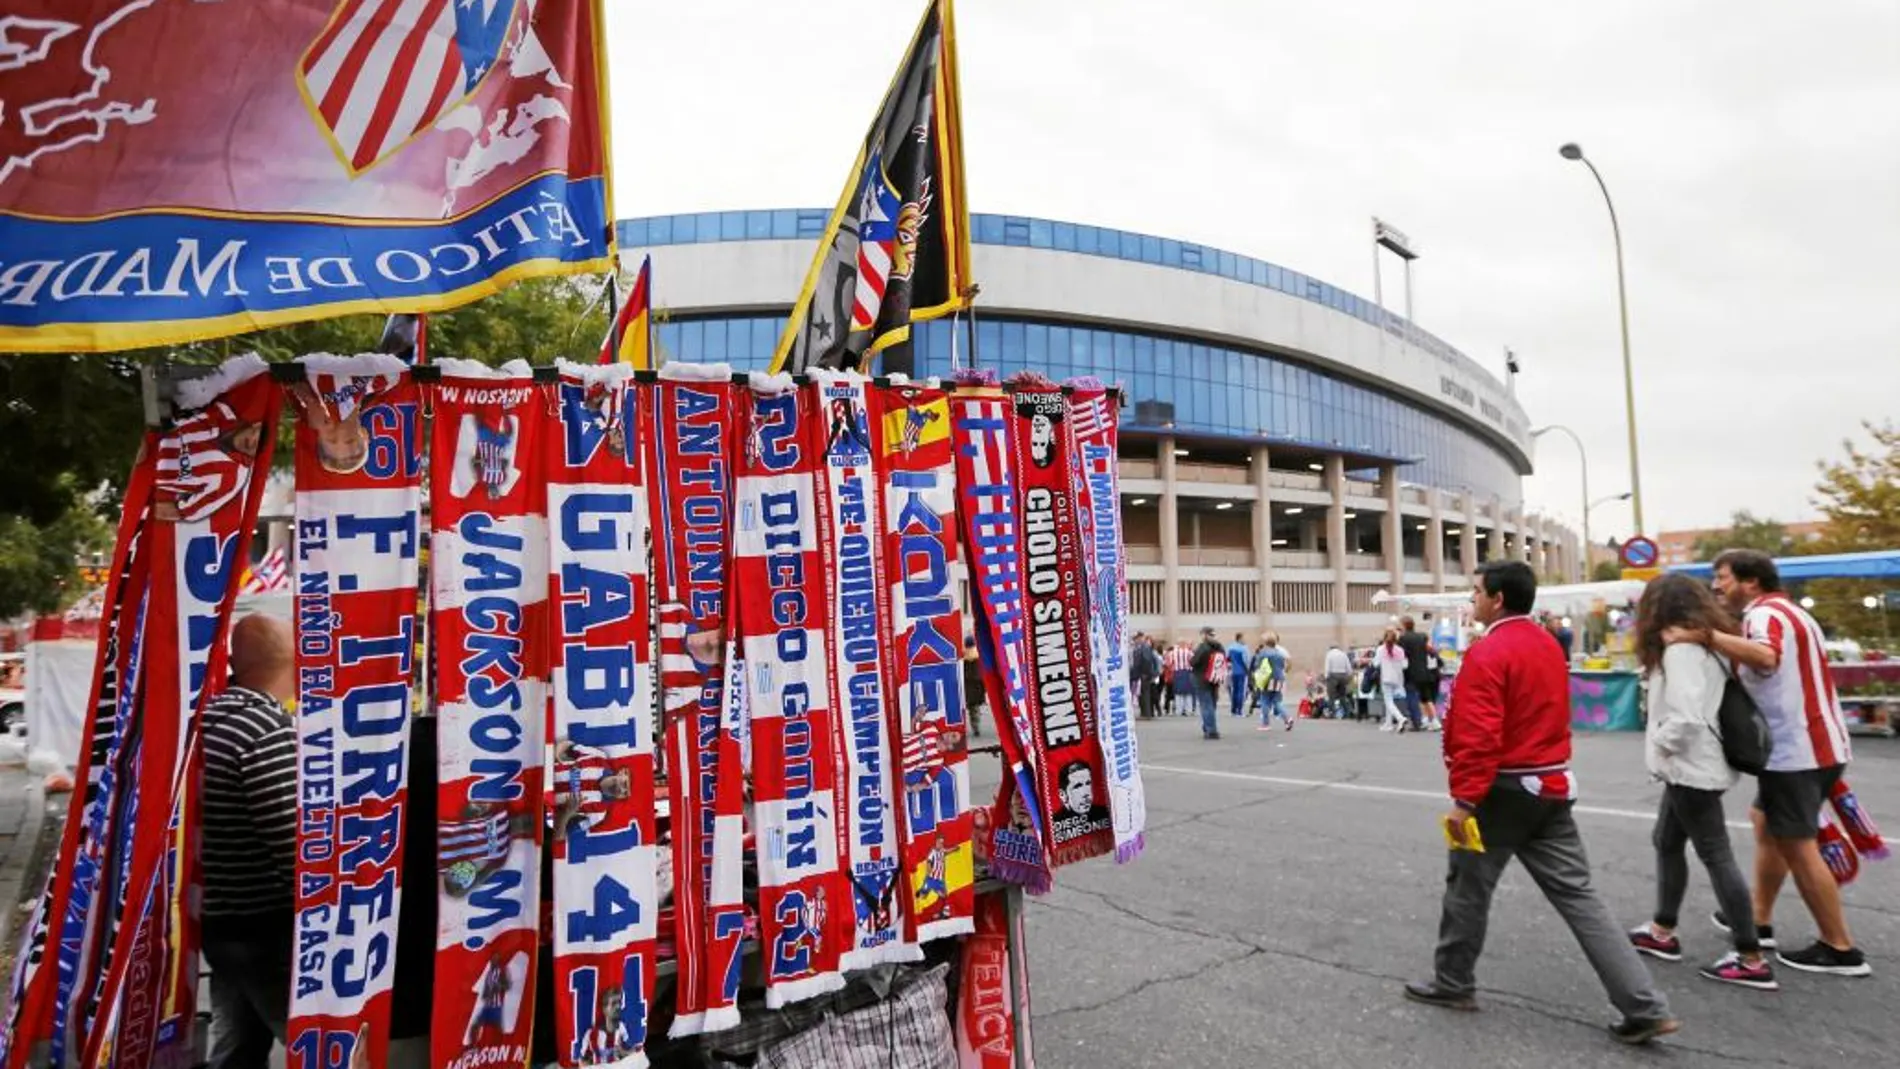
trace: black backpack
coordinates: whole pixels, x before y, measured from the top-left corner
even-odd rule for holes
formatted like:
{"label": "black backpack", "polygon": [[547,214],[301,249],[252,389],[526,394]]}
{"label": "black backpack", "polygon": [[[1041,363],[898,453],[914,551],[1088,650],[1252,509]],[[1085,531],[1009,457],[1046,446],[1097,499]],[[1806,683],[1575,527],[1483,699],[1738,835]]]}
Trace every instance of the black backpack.
{"label": "black backpack", "polygon": [[1751,775],[1758,775],[1766,769],[1772,749],[1772,738],[1766,718],[1729,665],[1723,661],[1725,684],[1718,711],[1719,735],[1726,761],[1734,770]]}

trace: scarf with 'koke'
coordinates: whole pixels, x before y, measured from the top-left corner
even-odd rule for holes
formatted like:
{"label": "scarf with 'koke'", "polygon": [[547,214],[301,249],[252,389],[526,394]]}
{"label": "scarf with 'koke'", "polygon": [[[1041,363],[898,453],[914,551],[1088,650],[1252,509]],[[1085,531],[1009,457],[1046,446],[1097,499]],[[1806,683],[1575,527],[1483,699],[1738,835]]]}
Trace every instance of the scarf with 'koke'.
{"label": "scarf with 'koke'", "polygon": [[884,594],[880,601],[880,633],[902,789],[901,901],[907,941],[921,942],[970,932],[974,892],[974,863],[967,763],[968,726],[962,692],[961,636],[963,627],[952,569],[956,562],[955,475],[946,393],[933,382],[921,385],[899,381],[870,390],[870,425],[878,431],[878,509],[881,519]]}
{"label": "scarf with 'koke'", "polygon": [[470,361],[442,360],[442,382],[429,388],[434,410],[430,465],[432,632],[438,729],[438,912],[431,1054],[433,1069],[468,1069],[526,1062],[530,1048],[540,916],[549,584],[547,576],[547,462],[542,453],[555,430],[553,386],[537,384],[520,360],[496,370]]}
{"label": "scarf with 'koke'", "polygon": [[1134,702],[1128,679],[1127,589],[1118,474],[1118,399],[1094,379],[1074,381],[1069,409],[1078,474],[1074,482],[1090,596],[1091,668],[1099,701],[1097,735],[1102,750],[1117,862],[1126,864],[1139,855],[1144,845],[1145,795],[1140,777]]}
{"label": "scarf with 'koke'", "polygon": [[1096,688],[1091,666],[1089,593],[1072,479],[1072,430],[1066,398],[1059,387],[1035,376],[1016,379],[1010,405],[1010,443],[1019,478],[1020,570],[1026,595],[1031,739],[1043,776],[1040,787],[1052,868],[1109,852],[1114,846],[1100,742],[1096,734]]}
{"label": "scarf with 'koke'", "polygon": [[197,988],[199,864],[196,830],[200,822],[202,750],[200,717],[206,698],[225,681],[230,618],[269,468],[283,392],[269,380],[262,359],[251,354],[228,361],[207,377],[180,384],[177,394],[185,415],[157,439],[156,484],[148,531],[152,555],[148,580],[135,781],[126,785],[136,796],[122,900],[102,903],[109,909],[99,946],[111,954],[102,960],[83,1062],[88,1066],[181,1066],[189,1062]]}
{"label": "scarf with 'koke'", "polygon": [[646,485],[650,503],[659,622],[662,697],[674,882],[677,1015],[669,1034],[676,1037],[728,1029],[740,1021],[736,1005],[742,933],[743,775],[736,725],[726,720],[724,659],[727,634],[726,601],[733,477],[731,447],[737,439],[734,393],[728,366],[669,363],[660,370],[643,425],[647,443]]}
{"label": "scarf with 'koke'", "polygon": [[921,948],[905,939],[900,888],[901,843],[893,749],[879,636],[880,566],[880,528],[865,377],[816,370],[811,373],[824,435],[824,468],[817,482],[817,511],[830,604],[830,707],[838,711],[846,771],[840,787],[846,802],[848,849],[844,860],[853,889],[855,928],[853,944],[843,953],[842,967],[852,969],[888,962],[920,960]]}
{"label": "scarf with 'koke'", "polygon": [[1050,874],[1038,797],[1042,768],[1030,718],[1028,654],[1024,628],[1026,615],[1017,550],[1020,533],[1014,504],[1019,490],[1009,439],[1009,400],[986,373],[970,372],[950,399],[958,494],[957,507],[970,557],[974,631],[994,719],[1009,770],[994,805],[975,813],[975,842],[978,856],[987,861],[990,874],[1039,892],[1050,888]]}
{"label": "scarf with 'koke'", "polygon": [[72,1018],[74,989],[92,992],[97,974],[90,969],[104,905],[120,899],[123,872],[121,844],[133,805],[130,757],[143,653],[142,637],[150,554],[147,527],[157,463],[157,435],[149,432],[128,481],[106,590],[83,743],[76,760],[75,781],[82,786],[69,807],[57,856],[19,949],[8,994],[5,1027],[0,1032],[0,1067],[23,1069],[34,1046],[48,1042],[53,1065],[64,1065],[67,1044],[86,1035]]}
{"label": "scarf with 'koke'", "polygon": [[286,1043],[290,1069],[324,1069],[337,1064],[386,1064],[404,847],[410,833],[407,792],[410,716],[416,669],[422,439],[419,391],[400,360],[384,353],[347,357],[315,355],[302,358],[306,381],[290,389],[300,411],[295,440],[294,604],[297,653],[298,818],[294,915],[296,945]]}
{"label": "scarf with 'koke'", "polygon": [[654,714],[655,681],[651,662],[647,503],[636,429],[643,418],[630,364],[589,365],[560,364],[557,439],[547,447],[548,599],[553,640],[550,644],[550,732],[553,737],[553,776],[550,794],[556,1063],[561,1066],[645,1066],[646,1011],[653,998],[660,903],[655,821]]}
{"label": "scarf with 'koke'", "polygon": [[753,804],[758,861],[760,944],[768,1007],[775,1008],[844,987],[838,959],[853,937],[852,889],[840,866],[842,821],[836,793],[837,742],[828,686],[827,599],[819,547],[814,484],[824,455],[811,391],[796,389],[790,376],[754,374],[742,398],[747,418],[736,492],[730,602],[750,719]]}

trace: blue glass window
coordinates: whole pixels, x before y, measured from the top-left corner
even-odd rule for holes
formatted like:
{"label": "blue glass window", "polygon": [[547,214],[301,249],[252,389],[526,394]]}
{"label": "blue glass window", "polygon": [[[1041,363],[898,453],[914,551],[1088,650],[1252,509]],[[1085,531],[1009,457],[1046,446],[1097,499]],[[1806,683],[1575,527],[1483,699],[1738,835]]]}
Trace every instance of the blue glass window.
{"label": "blue glass window", "polygon": [[[703,212],[695,214],[696,241],[700,243],[715,243],[721,241],[721,212]],[[743,220],[741,216],[738,226],[741,234],[743,230]]]}
{"label": "blue glass window", "polygon": [[1050,360],[1049,337],[1049,326],[1033,323],[1027,325],[1025,333],[1026,355],[1027,365],[1032,368],[1046,366]]}
{"label": "blue glass window", "polygon": [[639,248],[647,246],[648,221],[644,219],[622,220],[617,225],[617,239],[622,248]]}
{"label": "blue glass window", "polygon": [[1181,247],[1181,266],[1188,269],[1199,270],[1203,267],[1202,249],[1198,246],[1184,243]]}
{"label": "blue glass window", "polygon": [[1161,238],[1160,263],[1167,266],[1178,267],[1182,265],[1182,244],[1178,240]]}
{"label": "blue glass window", "polygon": [[1001,216],[982,214],[974,217],[975,240],[980,243],[989,244],[1002,244],[1004,240],[1004,221]]}
{"label": "blue glass window", "polygon": [[703,331],[703,346],[701,359],[708,362],[723,361],[729,359],[726,345],[727,337],[727,322],[722,320],[710,320],[699,325]]}
{"label": "blue glass window", "polygon": [[1052,239],[1054,248],[1060,251],[1076,251],[1076,226],[1071,223],[1058,222],[1053,225]]}
{"label": "blue glass window", "polygon": [[718,214],[719,222],[718,239],[723,241],[742,240],[747,236],[747,224],[746,213],[741,211],[726,211]]}
{"label": "blue glass window", "polygon": [[1030,219],[1028,223],[1028,243],[1031,247],[1040,248],[1048,248],[1052,247],[1051,225],[1048,221],[1039,219]]}
{"label": "blue glass window", "polygon": [[672,244],[674,240],[673,235],[672,216],[660,216],[648,219],[648,241],[655,246]]}
{"label": "blue glass window", "polygon": [[1030,229],[1028,220],[1020,217],[1009,216],[1004,218],[1003,233],[1003,244],[1011,246],[1027,246],[1030,242]]}
{"label": "blue glass window", "polygon": [[1218,254],[1218,266],[1217,273],[1223,277],[1234,278],[1237,264],[1233,253],[1221,250]]}
{"label": "blue glass window", "polygon": [[697,240],[697,216],[690,214],[680,214],[672,217],[673,240],[677,243],[691,243]]}
{"label": "blue glass window", "polygon": [[829,222],[829,212],[821,210],[800,210],[797,217],[797,236],[802,237],[822,237]]}
{"label": "blue glass window", "polygon": [[770,236],[775,239],[792,239],[798,236],[798,220],[797,213],[791,210],[781,210],[770,212]]}
{"label": "blue glass window", "polygon": [[746,227],[745,235],[748,240],[757,240],[768,239],[772,236],[773,212],[767,211],[747,211],[745,223]]}
{"label": "blue glass window", "polygon": [[1119,257],[1126,260],[1139,260],[1141,256],[1141,235],[1128,232],[1121,232],[1119,236]]}
{"label": "blue glass window", "polygon": [[1076,251],[1092,255],[1099,253],[1099,228],[1087,225],[1077,225],[1076,230]]}
{"label": "blue glass window", "polygon": [[1145,235],[1141,236],[1141,261],[1151,264],[1158,264],[1163,263],[1163,243],[1160,238]]}

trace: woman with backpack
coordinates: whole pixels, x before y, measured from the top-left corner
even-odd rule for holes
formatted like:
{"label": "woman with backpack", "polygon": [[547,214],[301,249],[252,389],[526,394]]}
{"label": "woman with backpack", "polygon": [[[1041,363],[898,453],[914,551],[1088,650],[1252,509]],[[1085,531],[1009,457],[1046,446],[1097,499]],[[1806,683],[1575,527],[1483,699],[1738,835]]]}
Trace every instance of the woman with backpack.
{"label": "woman with backpack", "polygon": [[[1721,797],[1739,779],[1724,753],[1721,712],[1730,667],[1708,648],[1697,642],[1667,642],[1663,636],[1673,627],[1692,633],[1737,633],[1737,626],[1703,583],[1681,575],[1666,574],[1649,582],[1637,606],[1636,649],[1644,671],[1647,702],[1646,754],[1648,769],[1665,786],[1652,839],[1657,854],[1657,907],[1651,922],[1629,933],[1636,950],[1664,961],[1681,961],[1683,948],[1675,932],[1689,874],[1684,848],[1691,843],[1708,874],[1725,917],[1753,917],[1749,887],[1732,853]],[[1707,979],[1762,990],[1779,989],[1752,924],[1737,924],[1732,934],[1735,950],[1699,971]]]}

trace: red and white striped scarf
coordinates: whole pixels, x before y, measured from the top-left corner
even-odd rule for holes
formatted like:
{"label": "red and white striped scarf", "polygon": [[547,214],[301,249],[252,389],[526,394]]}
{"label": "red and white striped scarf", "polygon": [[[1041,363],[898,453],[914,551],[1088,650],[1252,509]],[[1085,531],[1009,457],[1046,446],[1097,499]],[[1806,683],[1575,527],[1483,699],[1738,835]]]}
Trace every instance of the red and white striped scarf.
{"label": "red and white striped scarf", "polygon": [[428,390],[435,415],[430,460],[432,632],[438,725],[438,910],[431,1060],[436,1069],[525,1062],[530,1047],[535,964],[538,947],[548,659],[547,462],[543,453],[556,426],[553,387],[534,383],[525,364],[516,361],[495,370],[469,361],[442,360],[442,381]]}
{"label": "red and white striped scarf", "polygon": [[838,959],[853,937],[851,886],[838,862],[848,851],[836,788],[838,741],[827,681],[830,659],[825,622],[829,616],[819,545],[814,482],[824,455],[813,393],[795,388],[790,377],[755,375],[743,397],[747,418],[736,490],[730,607],[740,642],[745,697],[750,713],[753,813],[758,862],[760,944],[768,1007],[775,1008],[844,987]]}
{"label": "red and white striped scarf", "polygon": [[880,602],[881,638],[891,695],[890,712],[900,751],[902,859],[901,893],[907,941],[916,943],[970,932],[974,890],[973,822],[969,802],[966,708],[962,696],[961,638],[963,629],[956,579],[955,475],[947,398],[940,386],[899,383],[874,387],[870,394],[871,425],[878,430],[877,471],[886,593]]}
{"label": "red and white striped scarf", "polygon": [[145,655],[136,792],[138,798],[123,903],[95,1002],[100,1014],[86,1041],[86,1065],[171,1063],[188,1059],[197,986],[199,873],[196,831],[201,794],[200,713],[209,694],[221,688],[226,672],[230,618],[270,462],[282,394],[269,380],[263,360],[251,354],[228,361],[209,376],[179,386],[178,400],[187,414],[159,439],[144,644]]}
{"label": "red and white striped scarf", "polygon": [[[299,755],[295,927],[297,943],[286,1043],[290,1069],[322,1069],[360,1057],[365,1065],[386,1063],[403,852],[409,835],[407,794],[410,712],[415,691],[423,433],[418,389],[397,358],[380,353],[354,357],[306,356],[307,384],[290,390],[301,411],[295,439],[295,618],[299,688],[295,719]],[[327,399],[348,396],[347,412]]]}
{"label": "red and white striped scarf", "polygon": [[900,824],[894,765],[898,759],[886,710],[888,690],[880,648],[879,603],[883,594],[877,488],[872,466],[874,445],[866,397],[866,379],[860,375],[815,370],[811,375],[824,435],[824,464],[816,504],[829,598],[830,707],[838,711],[846,772],[842,781],[849,843],[844,863],[853,888],[854,937],[841,962],[846,969],[922,958],[921,948],[904,938]]}
{"label": "red and white striped scarf", "polygon": [[1097,733],[1096,690],[1091,666],[1090,609],[1084,547],[1080,544],[1072,465],[1073,440],[1067,401],[1060,388],[1044,379],[1025,377],[1016,382],[1010,406],[1010,441],[1021,488],[1018,510],[1021,532],[1019,560],[1028,609],[1027,648],[1032,683],[1029,688],[1031,741],[1044,774],[1039,786],[1053,867],[1112,852],[1114,843],[1102,749]]}
{"label": "red and white striped scarf", "polygon": [[643,427],[648,443],[647,489],[652,520],[656,598],[660,606],[661,682],[674,879],[675,944],[678,964],[677,1015],[669,1034],[676,1037],[721,1030],[737,1024],[738,957],[742,939],[743,775],[736,726],[726,723],[724,658],[727,639],[726,605],[736,408],[727,366],[670,363],[661,369]]}
{"label": "red and white striped scarf", "polygon": [[150,554],[140,547],[149,539],[147,523],[156,473],[157,435],[148,431],[123,499],[112,567],[101,602],[101,625],[82,746],[76,757],[75,780],[83,786],[68,811],[57,857],[19,947],[6,1004],[5,1028],[0,1029],[0,1067],[23,1069],[34,1045],[49,1043],[51,1064],[64,1064],[69,1042],[84,1039],[72,1017],[74,989],[90,992],[97,983],[91,962],[103,903],[117,901],[123,892],[111,875],[122,826],[128,818],[133,782],[125,763],[136,711]]}
{"label": "red and white striped scarf", "polygon": [[554,998],[558,1065],[645,1066],[645,1011],[654,993],[660,903],[655,819],[654,668],[651,658],[648,501],[636,427],[645,417],[629,364],[587,366],[561,363],[558,439],[547,447],[548,593],[551,626],[550,723],[553,745],[552,813]]}
{"label": "red and white striped scarf", "polygon": [[1017,551],[1020,530],[1015,509],[1019,487],[1009,441],[1009,400],[977,373],[970,374],[970,385],[959,388],[950,399],[960,515],[965,545],[969,546],[974,632],[1009,774],[1002,782],[995,804],[976,813],[976,855],[988,863],[990,873],[1038,892],[1048,890],[1050,877],[1039,802],[1040,754],[1032,744],[1029,696],[1030,677],[1025,623],[1027,618]]}
{"label": "red and white striped scarf", "polygon": [[1097,735],[1105,760],[1106,787],[1118,863],[1129,863],[1144,849],[1145,793],[1139,771],[1139,749],[1135,726],[1135,710],[1128,677],[1127,589],[1118,474],[1118,403],[1097,380],[1078,380],[1071,395],[1069,413],[1074,442],[1076,511],[1082,532],[1090,598],[1093,680],[1099,697]]}

